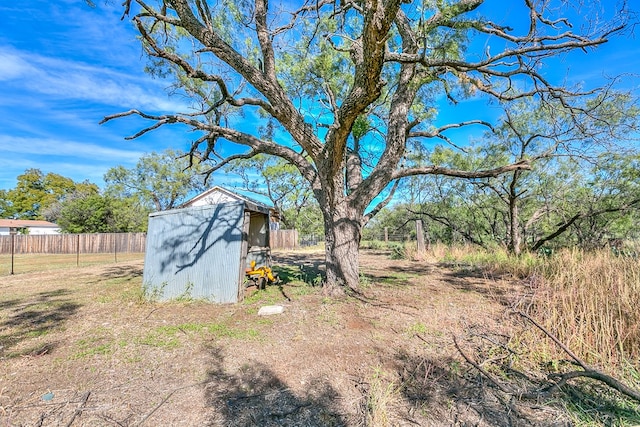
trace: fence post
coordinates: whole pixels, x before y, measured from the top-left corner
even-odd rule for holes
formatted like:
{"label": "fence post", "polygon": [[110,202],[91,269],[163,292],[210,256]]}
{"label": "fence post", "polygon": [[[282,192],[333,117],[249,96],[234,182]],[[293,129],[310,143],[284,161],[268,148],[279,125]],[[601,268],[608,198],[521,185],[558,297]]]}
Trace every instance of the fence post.
{"label": "fence post", "polygon": [[424,237],[422,220],[416,220],[416,227],[417,247],[418,253],[421,253],[425,251],[425,244]]}
{"label": "fence post", "polygon": [[80,234],[77,234],[76,245],[76,259],[77,267],[79,267],[79,263],[80,245]]}
{"label": "fence post", "polygon": [[15,242],[15,236],[17,232],[16,228],[10,228],[11,242],[11,270],[10,274],[13,275],[14,273],[14,262]]}

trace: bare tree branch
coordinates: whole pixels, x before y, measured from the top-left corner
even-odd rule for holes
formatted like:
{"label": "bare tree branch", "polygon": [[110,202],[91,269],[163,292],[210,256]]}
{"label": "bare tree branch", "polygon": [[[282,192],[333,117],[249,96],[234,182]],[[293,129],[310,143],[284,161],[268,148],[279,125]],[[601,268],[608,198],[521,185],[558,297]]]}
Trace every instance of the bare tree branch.
{"label": "bare tree branch", "polygon": [[[152,5],[142,0],[124,0],[125,16],[137,7],[133,18],[146,51],[156,65],[168,65],[176,80],[173,91],[185,90],[200,110],[180,114],[150,115],[135,109],[106,117],[103,122],[133,114],[152,122],[129,138],[139,137],[168,124],[182,124],[197,132],[189,154],[212,162],[212,172],[227,164],[262,153],[277,156],[294,165],[310,184],[321,208],[326,229],[327,281],[358,287],[357,261],[350,257],[356,250],[366,211],[376,197],[403,177],[438,174],[467,179],[485,178],[528,169],[532,159],[517,159],[516,163],[486,170],[459,170],[437,166],[403,165],[414,145],[417,151],[427,149],[422,138],[438,138],[461,150],[464,144],[449,138],[448,130],[477,124],[495,131],[490,121],[466,120],[431,130],[431,108],[441,94],[456,102],[463,96],[475,93],[493,100],[504,101],[528,98],[561,105],[579,122],[590,112],[580,104],[580,97],[597,95],[597,89],[568,88],[546,77],[543,66],[547,59],[579,49],[587,50],[605,43],[608,37],[621,32],[628,23],[624,4],[609,23],[574,29],[565,17],[546,2],[525,1],[526,13],[515,16],[518,31],[482,17],[481,0],[461,0],[410,5],[408,0],[342,0],[304,0],[295,6],[283,1],[276,8],[267,0],[241,1],[233,11],[222,3],[204,0],[164,0]],[[354,125],[361,116],[376,121],[362,145],[355,141]],[[501,50],[478,52],[460,41],[478,37],[501,46]],[[261,121],[275,122],[278,143],[260,135]],[[224,151],[221,144],[239,145],[240,151]]]}
{"label": "bare tree branch", "polygon": [[532,245],[531,250],[535,252],[546,243],[556,238],[568,230],[570,226],[574,224],[577,221],[584,218],[594,217],[608,213],[625,211],[639,204],[640,203],[640,199],[635,199],[620,206],[612,207],[593,211],[591,210],[578,213],[562,223],[557,225],[557,229],[548,235],[538,240]]}
{"label": "bare tree branch", "polygon": [[400,180],[396,180],[393,184],[392,188],[390,190],[389,194],[368,213],[364,218],[365,223],[372,219],[376,215],[385,207],[392,201],[400,182]]}
{"label": "bare tree branch", "polygon": [[525,160],[508,165],[491,169],[475,171],[458,170],[439,166],[429,166],[400,169],[393,174],[393,179],[397,179],[417,175],[441,175],[468,179],[494,177],[502,174],[516,170],[529,170],[530,166],[529,162]]}
{"label": "bare tree branch", "polygon": [[[144,113],[137,110],[129,110],[129,111],[108,116],[103,119],[100,123],[104,123],[114,119],[132,115],[137,115],[143,118],[157,122],[133,135],[126,139],[135,139],[143,134],[169,123],[183,123],[191,126],[195,129],[208,133],[207,139],[214,139],[218,137],[222,137],[238,144],[251,147],[255,154],[264,153],[280,157],[285,159],[298,168],[302,175],[313,185],[317,179],[316,171],[303,155],[286,146],[257,138],[250,134],[219,126],[203,123],[190,117],[186,117],[178,115],[164,115],[156,116]],[[205,156],[202,160],[206,160],[209,157]]]}
{"label": "bare tree branch", "polygon": [[463,230],[459,227],[452,221],[448,218],[423,211],[416,211],[412,209],[406,208],[409,212],[415,215],[420,215],[428,217],[432,220],[452,229],[454,231],[458,233],[470,242],[480,247],[486,248],[486,245],[482,241],[477,239],[472,235],[470,233]]}

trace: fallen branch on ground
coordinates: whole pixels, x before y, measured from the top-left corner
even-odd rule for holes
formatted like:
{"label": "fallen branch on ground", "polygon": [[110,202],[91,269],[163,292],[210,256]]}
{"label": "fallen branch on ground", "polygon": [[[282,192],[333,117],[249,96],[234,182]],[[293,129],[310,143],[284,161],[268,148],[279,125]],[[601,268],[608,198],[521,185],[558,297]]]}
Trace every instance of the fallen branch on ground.
{"label": "fallen branch on ground", "polygon": [[505,393],[511,394],[515,394],[515,392],[507,387],[496,379],[471,358],[465,354],[459,345],[456,337],[454,334],[453,339],[455,347],[465,360],[475,368],[491,382],[501,390]]}
{"label": "fallen branch on ground", "polygon": [[464,352],[459,345],[455,334],[453,337],[454,344],[456,348],[465,360],[475,368],[501,391],[510,396],[509,400],[506,399],[498,393],[493,394],[497,399],[511,411],[519,416],[523,416],[521,412],[514,401],[510,398],[514,396],[523,397],[522,394],[510,389],[495,378],[488,372],[484,369],[476,362],[468,356]]}
{"label": "fallen branch on ground", "polygon": [[547,377],[554,383],[543,389],[533,392],[514,390],[501,382],[465,353],[461,348],[455,336],[453,336],[453,341],[456,348],[463,358],[501,391],[507,394],[527,399],[535,399],[553,394],[573,378],[584,377],[597,380],[616,390],[622,394],[640,403],[640,392],[627,386],[619,380],[587,364],[574,353],[556,337],[545,328],[524,312],[518,311],[516,313],[528,320],[550,338],[579,366],[584,370],[580,371],[572,371],[560,374],[551,374]]}
{"label": "fallen branch on ground", "polygon": [[75,411],[69,422],[67,423],[66,427],[70,427],[73,423],[77,416],[78,416],[82,413],[83,409],[86,404],[91,393],[91,391],[86,391],[88,392],[85,392],[81,399],[80,405],[78,407]]}
{"label": "fallen branch on ground", "polygon": [[556,379],[555,383],[548,391],[550,392],[564,385],[568,380],[579,377],[586,377],[594,379],[604,383],[615,390],[640,403],[640,392],[627,386],[619,380],[587,364],[573,353],[571,350],[545,328],[524,312],[518,311],[516,313],[528,320],[536,327],[551,339],[568,355],[574,360],[576,364],[583,368],[583,371],[572,371],[561,374],[554,374],[549,377]]}

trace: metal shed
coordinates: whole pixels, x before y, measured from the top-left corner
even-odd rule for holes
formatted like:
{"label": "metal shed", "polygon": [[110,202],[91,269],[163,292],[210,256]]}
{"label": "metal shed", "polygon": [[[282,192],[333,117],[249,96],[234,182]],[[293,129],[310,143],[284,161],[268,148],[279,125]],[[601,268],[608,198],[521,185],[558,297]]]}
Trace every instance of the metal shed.
{"label": "metal shed", "polygon": [[269,230],[269,208],[247,201],[230,202],[203,206],[197,206],[152,213],[149,218],[143,277],[143,287],[148,299],[165,300],[185,298],[194,299],[203,299],[219,303],[234,303],[243,300],[245,285],[245,271],[253,259],[257,265],[270,265]]}

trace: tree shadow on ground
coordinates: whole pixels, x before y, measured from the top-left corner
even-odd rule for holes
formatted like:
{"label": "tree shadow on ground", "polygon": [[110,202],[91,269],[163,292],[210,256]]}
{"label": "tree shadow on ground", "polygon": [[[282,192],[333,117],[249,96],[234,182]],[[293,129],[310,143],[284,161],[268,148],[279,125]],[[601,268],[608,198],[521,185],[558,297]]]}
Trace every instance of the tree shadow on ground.
{"label": "tree shadow on ground", "polygon": [[429,425],[431,419],[440,419],[443,425],[506,426],[547,426],[551,427],[570,426],[576,419],[587,425],[640,425],[640,408],[636,403],[601,384],[587,379],[577,379],[551,394],[545,392],[553,383],[540,373],[527,373],[515,369],[500,356],[489,360],[490,349],[475,349],[484,355],[484,360],[476,360],[486,370],[492,373],[494,379],[490,380],[473,367],[452,357],[438,358],[426,357],[401,351],[396,354],[395,366],[402,385],[399,389],[406,404],[414,410],[418,409],[429,414],[429,420],[419,419],[413,420],[420,425]]}
{"label": "tree shadow on ground", "polygon": [[280,254],[276,254],[272,256],[274,266],[273,268],[274,272],[278,273],[280,280],[285,284],[297,281],[300,281],[314,285],[320,284],[324,276],[325,268],[324,255],[317,254],[297,253],[284,253]]}
{"label": "tree shadow on ground", "polygon": [[43,354],[54,348],[57,344],[51,341],[46,342],[38,341],[35,346],[16,352],[10,351],[20,343],[31,338],[46,336],[49,332],[58,328],[77,312],[81,305],[67,297],[71,292],[66,289],[59,289],[54,291],[41,292],[30,298],[16,299],[6,302],[1,306],[3,320],[0,324],[0,330],[4,331],[0,337],[1,346],[0,348],[0,357],[13,357],[32,354]]}
{"label": "tree shadow on ground", "polygon": [[391,265],[386,268],[392,272],[405,274],[426,275],[431,274],[434,270],[434,265],[427,263],[420,263],[416,262],[408,265]]}
{"label": "tree shadow on ground", "polygon": [[143,266],[137,265],[112,265],[104,268],[102,272],[98,274],[96,279],[87,282],[87,285],[96,285],[108,281],[121,279],[124,281],[129,281],[143,276]]}
{"label": "tree shadow on ground", "polygon": [[374,271],[369,269],[365,269],[361,273],[361,277],[365,280],[373,281],[378,286],[385,288],[413,286],[414,284],[411,279],[418,276],[416,274],[411,272],[408,269],[404,271],[390,272],[386,271],[383,273],[380,271]]}
{"label": "tree shadow on ground", "polygon": [[3,301],[0,301],[0,310],[10,309],[15,306],[19,305],[23,302],[23,298],[14,298],[16,299],[11,299]]}
{"label": "tree shadow on ground", "polygon": [[228,427],[243,426],[259,426],[263,427],[280,426],[298,426],[321,427],[346,426],[347,422],[339,412],[337,402],[341,398],[329,384],[319,380],[309,384],[304,395],[297,395],[265,365],[258,363],[243,366],[236,374],[224,370],[224,358],[220,349],[212,347],[211,352],[212,360],[205,389],[206,403],[213,411],[207,425]]}
{"label": "tree shadow on ground", "polygon": [[461,271],[452,270],[445,271],[442,278],[443,282],[463,292],[473,292],[484,296],[497,302],[506,307],[512,307],[517,300],[521,297],[526,289],[521,281],[511,278],[504,280],[500,278],[490,277],[484,274],[479,270],[467,270]]}
{"label": "tree shadow on ground", "polygon": [[564,404],[573,414],[587,425],[593,425],[616,426],[627,425],[636,426],[640,425],[640,406],[635,402],[621,396],[621,395],[601,384],[586,380],[563,386],[563,391],[562,400]]}
{"label": "tree shadow on ground", "polygon": [[104,269],[104,270],[100,275],[101,278],[106,279],[131,278],[141,277],[143,274],[143,267],[139,265],[117,265],[113,266],[110,266]]}
{"label": "tree shadow on ground", "polygon": [[442,282],[458,290],[465,292],[474,292],[494,300],[507,307],[511,307],[536,283],[528,283],[536,280],[535,276],[525,281],[509,276],[495,274],[474,266],[456,263],[440,263],[438,264],[392,265],[387,269],[396,274],[428,275],[438,269],[439,278]]}

